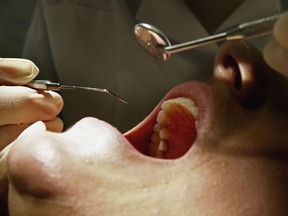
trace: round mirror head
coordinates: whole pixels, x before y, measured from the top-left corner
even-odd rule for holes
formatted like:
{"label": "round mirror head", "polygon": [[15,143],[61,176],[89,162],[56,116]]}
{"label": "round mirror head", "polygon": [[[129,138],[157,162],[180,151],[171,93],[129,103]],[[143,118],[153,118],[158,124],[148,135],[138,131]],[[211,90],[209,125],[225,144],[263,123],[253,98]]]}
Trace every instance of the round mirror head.
{"label": "round mirror head", "polygon": [[163,48],[167,47],[172,46],[168,38],[157,28],[149,24],[144,23],[140,23],[136,25],[135,26],[134,31],[136,38],[138,42],[145,51],[159,59],[160,59],[165,61],[170,59],[170,53]]}

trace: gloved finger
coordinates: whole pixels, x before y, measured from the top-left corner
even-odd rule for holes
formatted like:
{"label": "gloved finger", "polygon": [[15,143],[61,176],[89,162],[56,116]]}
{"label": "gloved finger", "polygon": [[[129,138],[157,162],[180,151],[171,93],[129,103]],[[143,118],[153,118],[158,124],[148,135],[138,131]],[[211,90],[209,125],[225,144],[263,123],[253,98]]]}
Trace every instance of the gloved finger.
{"label": "gloved finger", "polygon": [[46,125],[46,130],[54,132],[60,132],[62,131],[64,126],[63,122],[60,118],[56,117],[56,118],[46,121],[44,121],[45,127]]}
{"label": "gloved finger", "polygon": [[33,79],[38,75],[39,71],[38,67],[31,61],[26,59],[14,58],[0,58],[0,84],[5,85],[23,85],[27,83]]}
{"label": "gloved finger", "polygon": [[286,49],[278,43],[277,42],[273,42],[269,44],[264,48],[263,53],[264,58],[267,64],[276,71],[277,71],[285,76],[288,76],[288,49]]}
{"label": "gloved finger", "polygon": [[30,126],[30,124],[19,124],[15,125],[9,125],[1,126],[0,129],[0,151],[1,151],[18,137],[26,128]]}
{"label": "gloved finger", "polygon": [[14,124],[27,124],[35,122],[40,120],[44,121],[52,119],[58,115],[61,110],[63,106],[63,101],[60,95],[54,92],[50,91],[37,91],[26,87],[20,86],[0,86],[0,112],[1,116],[0,121],[0,126]]}
{"label": "gloved finger", "polygon": [[283,14],[275,24],[273,31],[273,34],[278,43],[287,49],[288,49],[288,12],[287,12]]}
{"label": "gloved finger", "polygon": [[7,157],[8,153],[6,152],[0,159],[0,215],[8,215],[7,212],[8,191],[8,185],[7,168]]}
{"label": "gloved finger", "polygon": [[0,151],[0,160],[4,155],[5,157],[6,153],[8,153],[11,147],[12,143],[10,143],[10,144],[5,147],[5,148]]}
{"label": "gloved finger", "polygon": [[[7,146],[11,143],[27,128],[31,126],[31,124],[12,124],[14,125],[9,125],[1,126],[0,129],[0,151],[1,151]],[[63,129],[63,123],[61,119],[57,117],[54,117],[56,118],[44,122],[45,125],[47,130],[50,131],[57,132],[61,132]],[[1,154],[0,152],[0,156],[1,158]]]}
{"label": "gloved finger", "polygon": [[6,162],[8,153],[11,147],[11,145],[10,145],[5,148],[6,149],[0,152],[1,156],[0,161],[0,197],[3,192],[5,188],[5,184],[7,183],[7,171],[6,164],[7,164]]}

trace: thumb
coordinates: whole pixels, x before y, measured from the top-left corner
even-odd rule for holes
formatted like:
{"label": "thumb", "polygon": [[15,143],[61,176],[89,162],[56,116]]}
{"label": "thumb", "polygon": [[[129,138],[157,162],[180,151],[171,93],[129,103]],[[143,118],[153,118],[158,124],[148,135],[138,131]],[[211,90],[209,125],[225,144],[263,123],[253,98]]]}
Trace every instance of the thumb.
{"label": "thumb", "polygon": [[38,75],[39,71],[38,67],[31,61],[26,59],[16,58],[0,58],[0,84],[5,85],[23,85],[27,83],[33,79]]}
{"label": "thumb", "polygon": [[285,12],[279,19],[275,24],[273,31],[273,34],[274,36],[278,42],[282,46],[286,49],[288,49],[288,12]]}
{"label": "thumb", "polygon": [[288,56],[288,49],[286,49],[278,43],[275,41],[276,42],[272,42],[267,45],[266,46],[263,51],[263,56],[267,64],[273,69],[278,72],[287,77],[288,75],[288,60],[287,62]]}
{"label": "thumb", "polygon": [[285,76],[288,76],[288,60],[287,62],[288,56],[288,12],[285,12],[279,19],[275,24],[273,31],[274,39],[275,37],[276,41],[272,42],[267,45],[266,46],[263,51],[263,55],[265,60],[272,68]]}

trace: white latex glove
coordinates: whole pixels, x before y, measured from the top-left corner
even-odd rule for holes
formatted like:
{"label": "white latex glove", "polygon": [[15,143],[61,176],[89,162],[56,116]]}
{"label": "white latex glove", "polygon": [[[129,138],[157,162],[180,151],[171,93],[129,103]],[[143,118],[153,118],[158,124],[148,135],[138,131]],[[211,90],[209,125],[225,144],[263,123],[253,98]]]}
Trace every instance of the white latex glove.
{"label": "white latex glove", "polygon": [[63,101],[59,94],[49,91],[37,91],[21,85],[24,85],[36,77],[39,72],[39,70],[33,62],[25,59],[20,59],[0,58],[0,152],[0,215],[6,215],[6,210],[8,183],[6,171],[6,164],[7,154],[11,146],[9,144],[13,141],[28,127],[33,123],[37,121],[43,121],[45,124],[47,129],[53,131],[61,131],[63,127],[62,121],[56,117],[63,107]]}
{"label": "white latex glove", "polygon": [[28,60],[24,59],[4,58],[0,58],[0,137],[0,151],[11,142],[16,139],[23,130],[36,121],[44,121],[48,130],[57,131],[61,131],[63,127],[62,121],[56,117],[63,107],[63,101],[59,94],[50,91],[40,92],[24,86],[22,86],[36,77],[39,71],[35,64]]}
{"label": "white latex glove", "polygon": [[263,52],[264,58],[265,60],[273,69],[286,76],[288,76],[288,12],[285,12],[279,19],[276,23],[273,30],[273,34],[276,40],[276,41],[272,42],[266,46]]}

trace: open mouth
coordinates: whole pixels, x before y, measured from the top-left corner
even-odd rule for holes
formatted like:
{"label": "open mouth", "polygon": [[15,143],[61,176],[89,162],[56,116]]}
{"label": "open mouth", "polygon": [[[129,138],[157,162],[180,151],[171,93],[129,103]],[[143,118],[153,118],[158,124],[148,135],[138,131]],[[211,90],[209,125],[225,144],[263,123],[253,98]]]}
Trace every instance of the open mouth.
{"label": "open mouth", "polygon": [[180,85],[171,90],[163,99],[150,115],[142,122],[137,126],[125,134],[125,136],[135,148],[143,154],[156,158],[167,159],[176,159],[181,157],[189,151],[197,139],[199,134],[199,128],[206,118],[208,103],[210,97],[207,97],[210,95],[206,84],[197,82],[189,82]]}
{"label": "open mouth", "polygon": [[192,145],[196,137],[197,132],[196,127],[198,119],[198,108],[195,103],[195,102],[188,98],[180,97],[178,98],[170,99],[162,103],[160,111],[157,116],[157,122],[154,126],[153,133],[151,137],[151,141],[148,145],[148,155],[153,157],[162,158],[169,158],[171,159],[180,157],[188,151]]}

